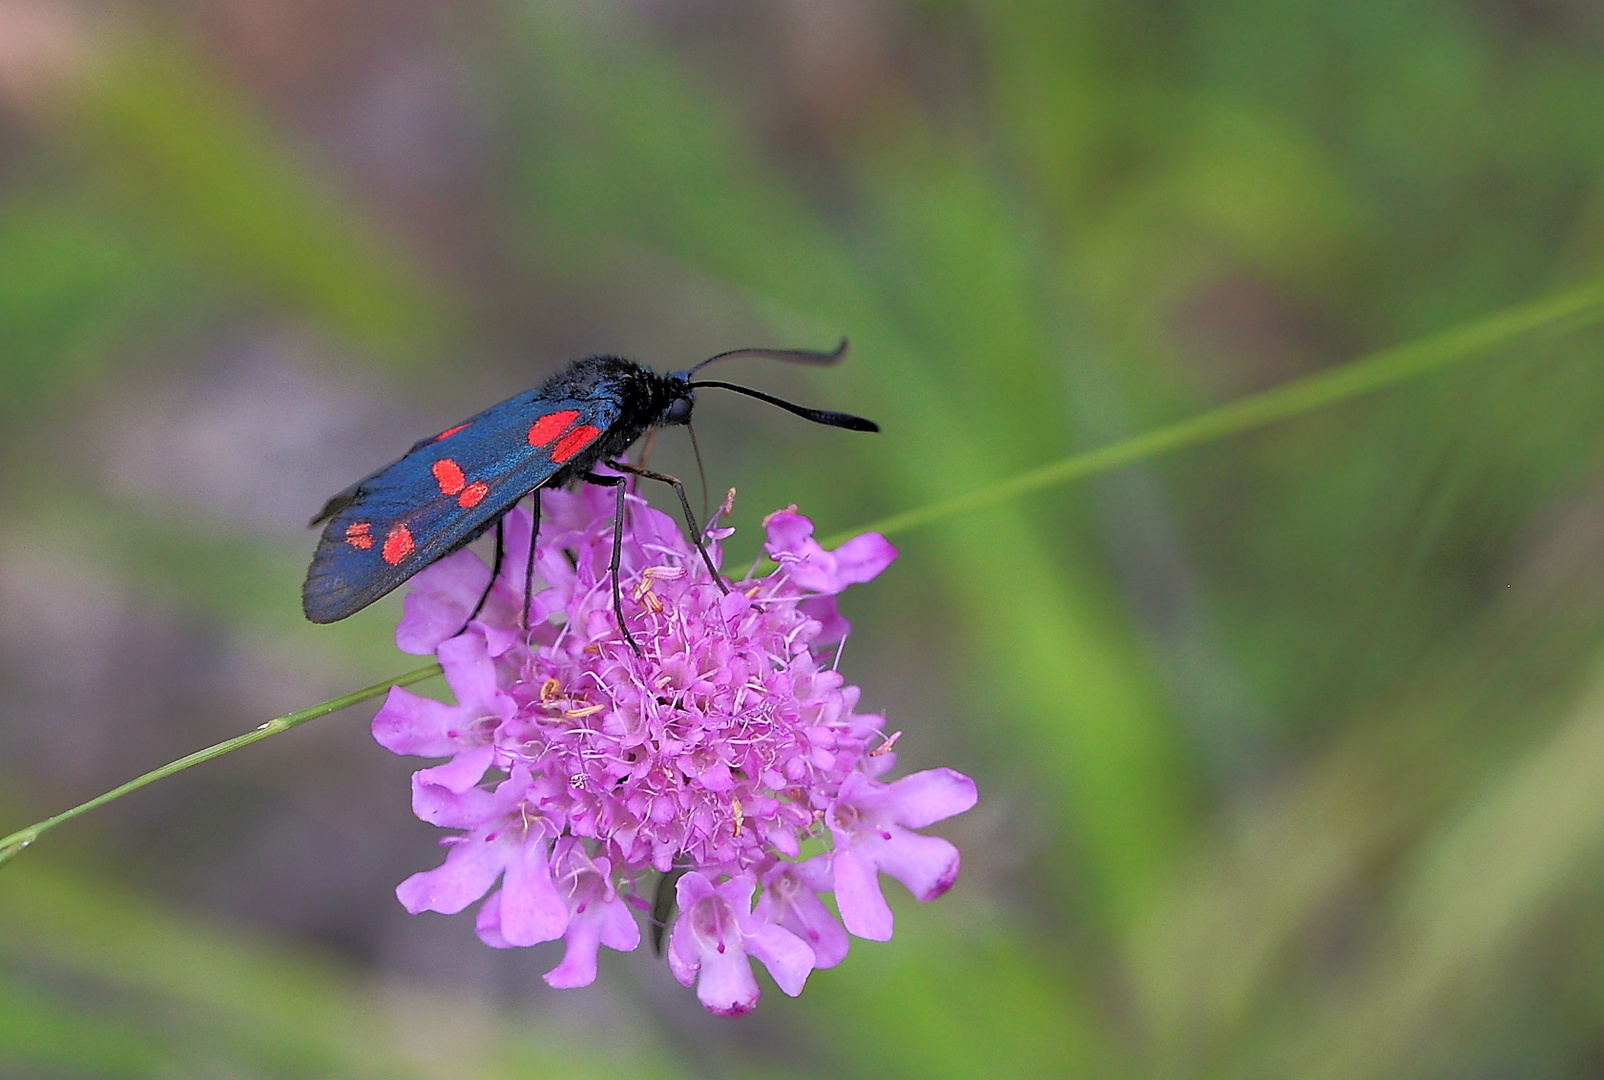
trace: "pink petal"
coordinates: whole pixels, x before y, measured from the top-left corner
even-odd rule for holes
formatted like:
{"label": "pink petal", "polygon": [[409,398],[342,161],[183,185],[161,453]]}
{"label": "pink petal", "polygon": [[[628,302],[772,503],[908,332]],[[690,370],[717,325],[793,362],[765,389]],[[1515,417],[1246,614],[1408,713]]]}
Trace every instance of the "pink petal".
{"label": "pink petal", "polygon": [[714,895],[715,889],[707,877],[695,871],[682,875],[676,884],[676,900],[679,910],[684,913],[697,903]]}
{"label": "pink petal", "polygon": [[947,768],[937,768],[913,774],[891,783],[885,792],[894,802],[894,821],[911,829],[923,827],[972,808],[978,799],[974,780]]}
{"label": "pink petal", "polygon": [[551,590],[564,599],[573,594],[576,582],[576,573],[561,550],[541,544],[537,548],[536,571],[541,580],[547,582]]}
{"label": "pink petal", "polygon": [[426,910],[454,915],[485,894],[505,866],[509,851],[506,845],[474,836],[452,845],[444,863],[435,869],[414,874],[397,886],[396,894],[405,909],[413,915]]}
{"label": "pink petal", "polygon": [[718,760],[694,775],[698,784],[705,789],[712,792],[723,792],[731,790],[736,786],[728,765]]}
{"label": "pink petal", "polygon": [[478,711],[499,697],[494,665],[487,651],[485,639],[478,632],[468,632],[441,642],[435,651],[447,681],[456,699],[465,707]]}
{"label": "pink petal", "polygon": [[[522,797],[524,791],[504,781],[493,793],[472,787],[458,792],[444,786],[430,783],[427,774],[433,770],[421,770],[413,774],[412,783],[413,789],[412,810],[419,819],[443,828],[475,829],[506,816]],[[527,773],[523,773],[523,786],[527,789]]]}
{"label": "pink petal", "polygon": [[850,850],[839,850],[834,857],[835,896],[844,926],[853,935],[870,940],[889,941],[893,931],[893,915],[882,894],[875,865]]}
{"label": "pink petal", "polygon": [[726,623],[731,623],[751,609],[752,605],[751,600],[740,591],[733,591],[720,599],[720,611]]}
{"label": "pink petal", "polygon": [[899,830],[891,841],[877,847],[875,854],[880,870],[902,883],[921,903],[933,900],[951,887],[959,873],[960,859],[957,847],[940,838]]}
{"label": "pink petal", "polygon": [[404,599],[403,616],[396,630],[396,644],[402,651],[417,655],[431,655],[439,644],[457,632],[489,581],[489,570],[474,552],[463,549],[427,567],[411,579],[411,590]]}
{"label": "pink petal", "polygon": [[545,982],[555,988],[576,988],[590,985],[595,980],[601,928],[599,919],[574,917],[565,934],[566,949],[562,961],[543,976]]}
{"label": "pink petal", "polygon": [[430,783],[424,769],[413,774],[412,810],[418,819],[442,828],[475,829],[500,816],[496,811],[494,796],[475,787],[460,791]]}
{"label": "pink petal", "polygon": [[505,554],[501,582],[511,586],[520,601],[531,536],[532,516],[525,503],[521,502],[504,517],[503,521]]}
{"label": "pink petal", "polygon": [[851,631],[850,622],[839,613],[836,598],[832,594],[808,598],[799,605],[802,610],[808,617],[820,622],[820,629],[812,644],[819,646],[835,644],[845,639]]}
{"label": "pink petal", "polygon": [[844,960],[849,951],[850,945],[848,933],[816,895],[809,900],[805,897],[792,907],[798,925],[790,927],[814,951],[814,966],[821,969],[834,967]]}
{"label": "pink petal", "polygon": [[748,915],[752,909],[752,897],[756,889],[756,880],[750,876],[742,875],[724,882],[715,887],[714,892],[729,905],[739,918]]}
{"label": "pink petal", "polygon": [[602,943],[613,950],[625,952],[632,951],[640,944],[640,929],[625,901],[615,900],[606,904],[600,917],[600,939]]}
{"label": "pink petal", "polygon": [[772,923],[758,922],[746,936],[747,951],[765,966],[781,990],[789,996],[795,997],[801,992],[809,974],[815,965],[815,954],[809,946],[793,933]]}
{"label": "pink petal", "polygon": [[885,569],[896,556],[896,549],[880,534],[868,533],[851,539],[832,552],[827,551],[812,538],[814,527],[811,521],[793,512],[779,512],[766,518],[767,540],[764,546],[771,558],[785,565],[790,582],[799,588],[829,594],[841,592],[849,585],[868,581]]}
{"label": "pink petal", "polygon": [[459,707],[415,694],[401,687],[392,687],[384,704],[375,715],[372,724],[372,732],[376,741],[396,754],[425,757],[446,757],[456,752],[460,748],[450,733],[461,728],[464,711]]}
{"label": "pink petal", "polygon": [[687,987],[693,985],[700,967],[699,951],[696,945],[694,933],[682,918],[675,922],[670,938],[667,958],[671,972],[680,984]]}
{"label": "pink petal", "polygon": [[848,540],[833,551],[838,592],[850,584],[864,583],[873,579],[894,561],[898,554],[897,550],[879,533],[865,533]]}
{"label": "pink petal", "polygon": [[509,949],[514,947],[500,932],[500,908],[501,890],[498,889],[489,896],[481,906],[476,918],[476,933],[482,942],[491,947],[501,949]]}
{"label": "pink petal", "polygon": [[[481,617],[473,621],[472,627],[484,635],[488,654],[492,657],[502,656],[514,648],[524,637],[521,625],[516,625],[499,620],[486,623]],[[537,625],[540,620],[531,612],[531,625]],[[516,619],[522,619],[521,601]]]}
{"label": "pink petal", "polygon": [[527,946],[561,937],[568,923],[568,911],[552,880],[546,855],[547,841],[541,837],[522,841],[517,854],[507,864],[500,908],[500,929],[506,940],[516,946]]}
{"label": "pink petal", "polygon": [[459,794],[469,791],[482,779],[492,763],[495,755],[495,746],[488,744],[464,750],[448,763],[418,771],[415,775],[421,782]]}
{"label": "pink petal", "polygon": [[833,890],[833,877],[828,868],[828,857],[820,856],[800,864],[781,864],[762,877],[765,888],[757,903],[753,917],[774,923],[794,933],[814,951],[814,968],[834,967],[848,954],[850,942],[846,932],[817,894]]}
{"label": "pink petal", "polygon": [[[631,499],[631,518],[630,526],[636,541],[644,545],[659,545],[676,549],[684,546],[683,531],[678,519],[651,507],[642,500]],[[648,557],[655,562],[655,556]]]}
{"label": "pink petal", "polygon": [[836,815],[843,813],[849,818],[858,817],[871,822],[885,804],[887,786],[875,783],[862,773],[853,772],[844,779],[829,811],[833,829],[837,827],[834,822]]}
{"label": "pink petal", "polygon": [[794,511],[776,511],[763,521],[767,536],[764,546],[771,558],[783,553],[803,557],[807,554],[806,546],[814,531],[813,522]]}
{"label": "pink petal", "polygon": [[722,954],[714,953],[704,954],[696,987],[699,1000],[710,1011],[720,1016],[733,1017],[744,1015],[754,1009],[760,997],[760,991],[746,955],[739,948],[731,948]]}

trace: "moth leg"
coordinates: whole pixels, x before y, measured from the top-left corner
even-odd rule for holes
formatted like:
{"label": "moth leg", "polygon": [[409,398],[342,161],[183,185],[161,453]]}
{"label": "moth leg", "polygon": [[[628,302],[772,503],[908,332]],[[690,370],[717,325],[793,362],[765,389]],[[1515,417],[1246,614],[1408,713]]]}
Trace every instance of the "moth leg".
{"label": "moth leg", "polygon": [[532,522],[524,581],[522,625],[526,633],[530,628],[530,610],[532,585],[535,562],[535,548],[541,517],[541,502],[540,489],[537,488],[532,494]]}
{"label": "moth leg", "polygon": [[453,637],[458,636],[465,632],[468,626],[481,612],[499,576],[503,560],[504,550],[503,521],[499,518],[495,525],[495,537],[493,561],[490,578],[473,609]]}
{"label": "moth leg", "polygon": [[631,465],[626,462],[608,462],[610,466],[625,472],[671,485],[678,497],[689,533],[712,579],[726,595],[730,591],[724,580],[712,563],[711,558],[703,542],[701,528],[697,523],[683,483],[675,477]]}
{"label": "moth leg", "polygon": [[582,478],[587,482],[600,486],[614,487],[617,491],[613,545],[610,567],[611,580],[615,614],[621,633],[636,656],[642,656],[642,651],[629,632],[623,615],[619,574],[625,509],[626,482],[623,476],[606,476],[587,472]]}

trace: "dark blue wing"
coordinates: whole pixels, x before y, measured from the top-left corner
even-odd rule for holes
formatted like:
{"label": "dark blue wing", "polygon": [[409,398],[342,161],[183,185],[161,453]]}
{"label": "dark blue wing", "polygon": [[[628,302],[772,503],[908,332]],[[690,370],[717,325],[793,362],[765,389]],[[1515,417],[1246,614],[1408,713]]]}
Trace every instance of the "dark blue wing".
{"label": "dark blue wing", "polygon": [[580,451],[605,434],[621,414],[617,398],[600,389],[595,397],[544,399],[536,389],[502,402],[435,437],[415,444],[405,455],[332,498],[313,523],[328,519],[303,587],[303,609],[308,619],[319,624],[341,620],[390,592],[415,573],[483,533],[523,497],[546,482]]}

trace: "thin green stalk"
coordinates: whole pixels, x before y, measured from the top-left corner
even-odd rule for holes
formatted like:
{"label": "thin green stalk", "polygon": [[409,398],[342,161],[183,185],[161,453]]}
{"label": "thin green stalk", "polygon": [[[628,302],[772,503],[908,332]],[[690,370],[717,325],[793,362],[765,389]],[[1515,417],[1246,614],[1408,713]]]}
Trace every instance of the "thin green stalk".
{"label": "thin green stalk", "polygon": [[[1377,352],[1347,365],[1275,387],[1182,422],[1059,461],[986,488],[888,518],[826,541],[828,547],[860,532],[898,533],[1157,455],[1237,434],[1420,376],[1538,331],[1571,332],[1604,321],[1604,280],[1514,308],[1462,328]],[[50,829],[153,782],[387,691],[390,687],[410,685],[441,673],[440,665],[434,664],[347,695],[270,721],[255,730],[204,749],[146,773],[87,802],[0,839],[0,864],[5,863]]]}
{"label": "thin green stalk", "polygon": [[831,546],[866,530],[886,534],[904,532],[1030,493],[1106,471],[1144,459],[1240,433],[1396,384],[1485,353],[1524,335],[1540,332],[1572,332],[1604,321],[1604,282],[1596,281],[1563,293],[1507,310],[1461,328],[1376,352],[1348,364],[1276,386],[1183,421],[1055,462],[996,484],[924,507],[895,514],[857,530],[827,539],[824,545]]}
{"label": "thin green stalk", "polygon": [[48,830],[156,781],[349,706],[379,696],[392,687],[411,685],[441,673],[441,666],[436,663],[326,702],[270,720],[254,730],[200,750],[143,774],[109,791],[54,816],[0,838],[0,866],[17,855]]}

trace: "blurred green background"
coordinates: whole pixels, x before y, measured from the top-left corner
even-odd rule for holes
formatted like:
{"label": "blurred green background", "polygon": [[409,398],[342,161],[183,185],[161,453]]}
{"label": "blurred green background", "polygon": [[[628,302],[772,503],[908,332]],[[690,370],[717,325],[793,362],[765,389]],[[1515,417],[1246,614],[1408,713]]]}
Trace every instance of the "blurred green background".
{"label": "blurred green background", "polygon": [[[668,370],[736,345],[854,346],[848,364],[826,373],[748,362],[727,377],[883,423],[873,439],[817,428],[732,395],[703,394],[697,423],[714,498],[737,486],[735,560],[751,556],[763,513],[795,501],[832,535],[1584,281],[1604,268],[1604,9],[1591,0],[1083,0],[1038,4],[953,0],[176,0],[75,6],[62,0],[0,0],[0,833],[49,814],[188,750],[415,665],[391,646],[396,599],[330,628],[303,623],[297,596],[321,499],[412,443],[588,352],[622,352]],[[978,778],[981,806],[939,828],[965,853],[959,886],[927,908],[901,900],[893,942],[862,943],[793,1002],[772,989],[744,1021],[709,1018],[648,951],[608,956],[596,987],[556,993],[540,982],[558,947],[499,953],[477,943],[469,917],[405,916],[392,886],[438,859],[434,830],[409,816],[406,762],[379,749],[355,709],[155,786],[58,832],[0,872],[0,1077],[1597,1077],[1604,1069],[1604,375],[1600,332],[1559,327],[1409,385],[899,536],[900,562],[845,601],[855,626],[843,668],[903,736],[903,769],[948,764]],[[653,463],[694,476],[684,437],[669,433]]]}

